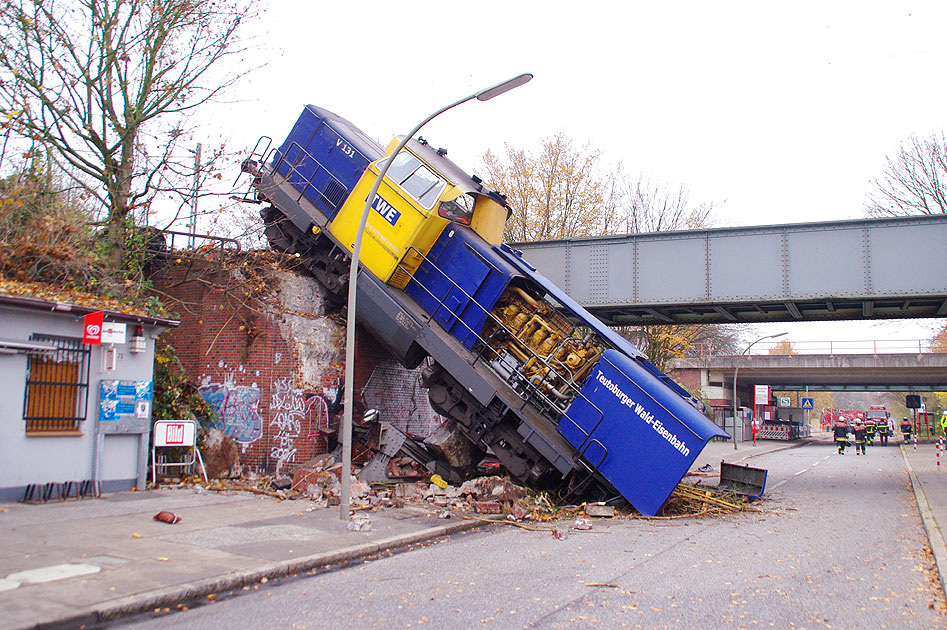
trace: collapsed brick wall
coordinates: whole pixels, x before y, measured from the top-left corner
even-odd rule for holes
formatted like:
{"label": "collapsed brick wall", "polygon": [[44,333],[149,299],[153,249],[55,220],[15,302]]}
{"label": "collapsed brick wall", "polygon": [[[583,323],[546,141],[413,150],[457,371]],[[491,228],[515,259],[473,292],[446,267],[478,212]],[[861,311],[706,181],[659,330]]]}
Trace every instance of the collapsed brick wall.
{"label": "collapsed brick wall", "polygon": [[[332,413],[340,394],[344,372],[344,322],[326,298],[324,290],[314,279],[277,268],[271,252],[248,253],[225,260],[173,259],[154,273],[153,282],[182,323],[178,328],[162,335],[162,340],[173,346],[189,379],[198,383],[201,394],[215,411],[217,427],[238,444],[243,467],[260,472],[282,472],[323,453],[334,441],[341,413]],[[379,407],[383,418],[403,430],[436,424],[424,390],[417,385],[417,374],[398,365],[367,331],[357,327],[354,389],[357,399],[368,384],[369,400],[356,400],[356,410]]]}

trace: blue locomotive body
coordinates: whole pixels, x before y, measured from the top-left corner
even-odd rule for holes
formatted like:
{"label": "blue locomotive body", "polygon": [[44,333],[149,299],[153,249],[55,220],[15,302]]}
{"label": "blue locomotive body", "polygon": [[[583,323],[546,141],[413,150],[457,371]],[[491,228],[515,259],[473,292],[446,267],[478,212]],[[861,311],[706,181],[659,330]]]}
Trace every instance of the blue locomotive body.
{"label": "blue locomotive body", "polygon": [[282,176],[329,219],[333,219],[351,191],[371,162],[384,156],[382,148],[346,120],[322,108],[308,104],[287,137],[274,156],[273,164]]}
{"label": "blue locomotive body", "polygon": [[[428,388],[432,406],[449,420],[475,445],[496,455],[514,477],[533,485],[564,488],[566,492],[609,498],[616,491],[645,515],[656,514],[710,438],[727,436],[700,412],[700,403],[650,363],[637,348],[598,321],[505,245],[488,242],[476,228],[478,206],[473,203],[473,218],[442,220],[443,228],[430,243],[408,243],[403,259],[419,261],[412,266],[402,261],[388,279],[360,270],[358,319],[409,368],[430,357],[421,382]],[[320,279],[349,248],[329,233],[340,209],[360,181],[373,176],[369,163],[383,157],[383,151],[348,121],[309,105],[271,161],[253,179],[259,197],[273,204],[263,212],[272,246],[297,252]],[[500,198],[422,142],[411,141],[412,157],[449,184],[431,213],[457,199],[451,186],[476,200]]]}

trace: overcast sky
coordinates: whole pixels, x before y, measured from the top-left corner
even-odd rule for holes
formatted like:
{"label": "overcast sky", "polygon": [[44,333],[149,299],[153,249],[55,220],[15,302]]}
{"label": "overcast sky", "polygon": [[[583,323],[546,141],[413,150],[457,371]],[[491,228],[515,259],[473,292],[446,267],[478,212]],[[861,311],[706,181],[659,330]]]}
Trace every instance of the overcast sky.
{"label": "overcast sky", "polygon": [[[717,226],[754,225],[860,218],[871,179],[879,174],[885,160],[910,134],[926,135],[944,130],[947,1],[746,2],[544,2],[483,0],[463,3],[365,0],[357,3],[272,0],[258,25],[261,45],[256,57],[268,66],[252,74],[237,93],[239,102],[215,112],[215,121],[233,146],[250,145],[262,133],[281,141],[306,103],[320,105],[346,118],[383,143],[449,102],[525,71],[535,74],[533,82],[488,102],[469,102],[431,122],[422,134],[468,171],[478,171],[485,151],[503,152],[504,144],[534,150],[542,139],[560,131],[601,151],[608,162],[622,162],[627,173],[644,172],[657,181],[689,186],[694,202],[715,202]],[[868,326],[869,336],[928,336],[933,321]],[[790,328],[793,339],[843,335],[851,326]]]}

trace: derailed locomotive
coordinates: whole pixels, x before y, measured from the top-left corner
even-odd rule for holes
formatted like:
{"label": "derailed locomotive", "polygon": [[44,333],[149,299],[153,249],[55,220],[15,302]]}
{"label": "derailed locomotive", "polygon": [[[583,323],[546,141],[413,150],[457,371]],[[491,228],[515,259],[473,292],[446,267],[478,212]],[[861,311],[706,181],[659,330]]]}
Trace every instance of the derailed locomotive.
{"label": "derailed locomotive", "polygon": [[282,145],[271,150],[265,136],[243,166],[251,175],[255,201],[268,204],[261,212],[271,247],[296,254],[328,291],[343,296],[347,286],[350,257],[362,210],[383,159],[393,160],[374,200],[364,234],[357,287],[357,318],[405,367],[414,368],[429,360],[421,375],[433,408],[455,425],[477,448],[495,455],[513,477],[532,487],[560,489],[564,494],[601,499],[623,497],[644,515],[656,514],[710,438],[728,436],[700,412],[703,405],[656,368],[637,348],[601,323],[540,274],[501,238],[509,210],[505,198],[466,173],[420,137],[392,157],[397,138],[385,150],[350,122],[326,110],[307,105]]}

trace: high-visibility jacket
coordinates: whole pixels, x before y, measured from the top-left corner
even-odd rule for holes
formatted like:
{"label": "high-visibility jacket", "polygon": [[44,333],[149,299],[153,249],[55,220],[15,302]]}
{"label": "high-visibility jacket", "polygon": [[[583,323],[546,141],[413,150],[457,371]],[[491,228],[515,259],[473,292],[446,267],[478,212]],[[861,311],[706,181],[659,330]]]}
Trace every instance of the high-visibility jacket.
{"label": "high-visibility jacket", "polygon": [[847,425],[836,425],[833,427],[834,437],[835,441],[839,442],[843,442],[847,440],[847,436],[849,432],[849,429]]}
{"label": "high-visibility jacket", "polygon": [[883,435],[887,435],[889,431],[889,426],[888,421],[879,421],[877,424],[877,429],[878,433]]}
{"label": "high-visibility jacket", "polygon": [[866,440],[866,429],[863,427],[860,428],[856,427],[854,431],[855,443],[858,444],[864,443]]}

